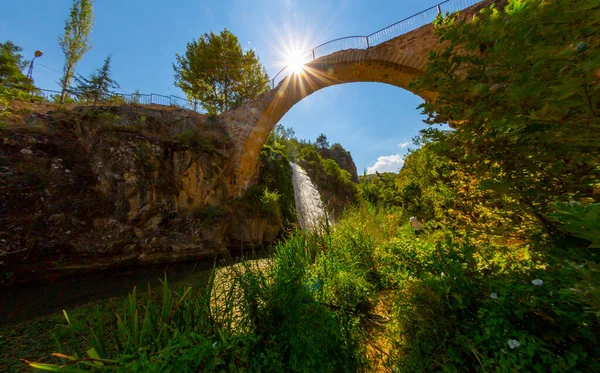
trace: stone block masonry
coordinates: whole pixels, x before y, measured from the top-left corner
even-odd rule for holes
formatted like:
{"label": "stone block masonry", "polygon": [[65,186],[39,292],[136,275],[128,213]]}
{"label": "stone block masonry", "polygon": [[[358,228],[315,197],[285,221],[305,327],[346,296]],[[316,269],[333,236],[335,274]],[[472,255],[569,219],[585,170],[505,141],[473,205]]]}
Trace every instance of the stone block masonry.
{"label": "stone block masonry", "polygon": [[[430,51],[441,51],[446,46],[439,43],[432,23],[367,49],[352,49],[340,51],[324,56],[306,64],[302,74],[292,74],[279,83],[274,89],[232,110],[221,114],[218,118],[220,123],[224,124],[235,144],[233,159],[234,174],[229,190],[229,195],[240,195],[255,182],[258,170],[258,159],[262,146],[277,123],[295,104],[316,91],[333,85],[354,82],[376,82],[389,84],[408,90],[409,83],[415,78],[424,73]],[[483,8],[488,7],[493,3],[504,4],[505,0],[485,0],[462,11],[461,16],[470,19]],[[436,100],[436,92],[414,92],[426,100]]]}

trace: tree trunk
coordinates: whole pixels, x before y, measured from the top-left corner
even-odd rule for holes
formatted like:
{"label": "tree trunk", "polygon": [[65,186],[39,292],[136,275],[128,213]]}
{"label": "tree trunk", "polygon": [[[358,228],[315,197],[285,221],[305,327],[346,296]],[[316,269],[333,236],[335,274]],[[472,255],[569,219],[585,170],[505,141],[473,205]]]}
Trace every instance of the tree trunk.
{"label": "tree trunk", "polygon": [[68,85],[71,78],[72,72],[71,73],[72,67],[71,63],[68,61],[66,62],[67,66],[61,84],[61,89],[60,104],[63,104],[65,98]]}

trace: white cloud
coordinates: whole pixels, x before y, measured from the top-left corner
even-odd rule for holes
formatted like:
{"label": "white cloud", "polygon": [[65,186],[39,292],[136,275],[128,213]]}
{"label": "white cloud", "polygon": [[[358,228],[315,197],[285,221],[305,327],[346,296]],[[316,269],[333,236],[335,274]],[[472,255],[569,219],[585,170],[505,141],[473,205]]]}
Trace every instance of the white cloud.
{"label": "white cloud", "polygon": [[393,155],[385,156],[381,156],[377,158],[377,160],[373,166],[367,168],[367,173],[372,174],[376,172],[397,172],[403,166],[404,162],[403,156],[400,154],[395,154]]}
{"label": "white cloud", "polygon": [[413,142],[407,141],[406,142],[402,142],[398,144],[398,147],[403,148],[405,148],[409,146]]}

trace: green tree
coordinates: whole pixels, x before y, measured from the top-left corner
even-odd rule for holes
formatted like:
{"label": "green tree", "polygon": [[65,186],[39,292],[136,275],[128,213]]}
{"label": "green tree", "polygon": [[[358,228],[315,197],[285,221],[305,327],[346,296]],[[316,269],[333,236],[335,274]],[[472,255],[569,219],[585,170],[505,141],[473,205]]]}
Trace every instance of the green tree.
{"label": "green tree", "polygon": [[28,62],[23,57],[21,53],[22,49],[14,44],[10,41],[6,41],[5,43],[0,43],[0,85],[5,86],[22,89],[28,88],[31,83],[28,78],[24,75],[22,71],[26,66]]}
{"label": "green tree", "polygon": [[225,28],[219,35],[212,33],[203,35],[187,44],[185,55],[176,54],[176,61],[173,65],[175,73],[175,85],[182,89],[190,101],[199,101],[204,109],[210,114],[215,115],[221,113],[256,97],[269,89],[269,78],[264,68],[253,50],[243,51],[237,37]]}
{"label": "green tree", "polygon": [[375,206],[387,208],[401,205],[399,192],[396,186],[396,181],[397,175],[392,173],[385,173],[367,174],[365,169],[364,173],[359,180],[361,193],[365,200]]}
{"label": "green tree", "polygon": [[318,149],[328,149],[330,145],[325,134],[321,133],[317,138],[315,144]]}
{"label": "green tree", "polygon": [[600,26],[600,5],[597,1],[557,0],[551,2],[511,0],[505,9],[497,9],[493,6],[482,11],[478,18],[468,23],[452,15],[437,22],[437,33],[446,46],[441,52],[432,52],[424,76],[418,79],[414,88],[438,91],[439,99],[421,105],[431,124],[451,122],[456,130],[443,137],[438,129],[430,128],[424,131],[425,137],[439,141],[436,151],[458,161],[457,166],[477,179],[479,186],[509,197],[517,203],[520,214],[531,214],[549,234],[555,229],[546,216],[555,200],[598,198],[592,191],[597,188],[600,168],[600,83],[600,39],[596,36]]}
{"label": "green tree", "polygon": [[93,27],[94,20],[93,13],[93,0],[74,0],[68,19],[65,22],[64,35],[59,37],[59,44],[65,56],[65,64],[63,70],[63,75],[59,82],[61,86],[61,97],[60,102],[62,103],[69,87],[75,71],[75,66],[81,59],[85,53],[91,49],[89,41],[89,35]]}
{"label": "green tree", "polygon": [[284,141],[288,141],[294,138],[295,138],[295,133],[294,129],[290,127],[286,128],[283,124],[279,124],[274,128],[273,132],[274,136],[276,139],[280,139]]}
{"label": "green tree", "polygon": [[75,95],[85,100],[90,101],[95,104],[98,101],[104,100],[110,96],[112,89],[120,88],[119,84],[111,77],[110,68],[111,58],[110,54],[105,60],[103,66],[99,68],[87,78],[80,76],[75,78],[77,85],[70,91]]}

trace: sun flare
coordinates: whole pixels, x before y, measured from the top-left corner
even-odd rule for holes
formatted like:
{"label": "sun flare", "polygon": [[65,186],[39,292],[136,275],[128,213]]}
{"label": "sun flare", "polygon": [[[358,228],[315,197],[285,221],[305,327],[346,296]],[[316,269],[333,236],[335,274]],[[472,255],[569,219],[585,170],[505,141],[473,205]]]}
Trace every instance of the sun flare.
{"label": "sun flare", "polygon": [[289,53],[286,57],[286,65],[290,69],[292,73],[298,74],[302,73],[304,69],[304,65],[306,62],[303,57],[300,53]]}

